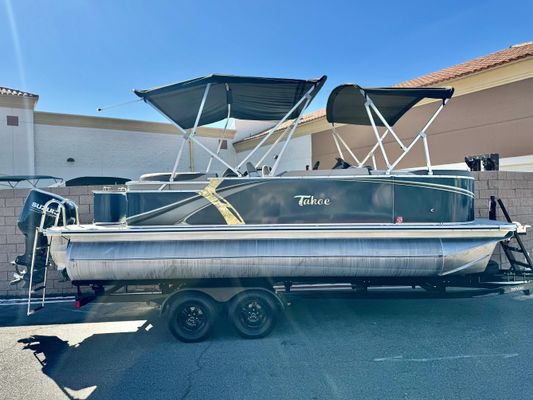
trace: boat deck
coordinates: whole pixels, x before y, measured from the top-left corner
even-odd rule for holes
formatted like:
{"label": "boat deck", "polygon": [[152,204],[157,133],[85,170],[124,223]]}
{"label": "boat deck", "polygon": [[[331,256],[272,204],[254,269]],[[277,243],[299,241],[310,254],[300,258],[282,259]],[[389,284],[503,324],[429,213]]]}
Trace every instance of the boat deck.
{"label": "boat deck", "polygon": [[294,224],[278,225],[272,224],[256,225],[252,224],[234,225],[189,225],[159,226],[131,226],[124,224],[101,224],[73,225],[49,228],[44,232],[48,236],[65,236],[78,240],[95,240],[96,236],[111,239],[114,235],[117,240],[166,240],[171,239],[176,240],[221,239],[221,235],[226,239],[291,238],[325,238],[332,237],[355,238],[360,237],[371,238],[416,238],[420,237],[427,238],[464,238],[465,233],[469,233],[469,237],[497,238],[501,241],[503,231],[508,233],[516,231],[516,224],[486,219],[477,219],[471,222],[455,223],[413,223],[391,224],[387,223],[327,224]]}

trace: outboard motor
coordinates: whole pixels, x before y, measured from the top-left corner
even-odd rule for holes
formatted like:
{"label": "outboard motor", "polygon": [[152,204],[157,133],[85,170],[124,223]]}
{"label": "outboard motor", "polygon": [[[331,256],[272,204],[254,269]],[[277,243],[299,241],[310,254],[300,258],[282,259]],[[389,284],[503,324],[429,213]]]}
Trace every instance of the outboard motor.
{"label": "outboard motor", "polygon": [[[29,281],[29,272],[31,267],[32,255],[36,232],[36,228],[40,226],[45,204],[50,200],[54,199],[64,203],[66,214],[66,225],[76,223],[76,206],[73,202],[55,194],[49,193],[38,189],[34,189],[30,191],[18,220],[18,227],[25,237],[25,250],[24,254],[17,256],[15,260],[15,264],[16,272],[12,284],[17,283],[22,280]],[[45,268],[47,249],[47,239],[43,235],[39,235],[36,245],[36,249],[34,269],[33,282],[38,283],[43,282]],[[53,203],[48,206],[44,223],[43,228],[48,228],[54,225],[57,214],[59,212],[57,203]],[[57,225],[63,225],[63,217],[61,214]]]}

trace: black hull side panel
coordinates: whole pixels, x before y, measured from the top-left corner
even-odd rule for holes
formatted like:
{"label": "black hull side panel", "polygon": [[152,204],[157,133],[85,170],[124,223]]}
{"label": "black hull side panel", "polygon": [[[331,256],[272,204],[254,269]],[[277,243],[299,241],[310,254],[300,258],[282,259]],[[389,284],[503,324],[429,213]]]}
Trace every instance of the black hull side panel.
{"label": "black hull side panel", "polygon": [[[342,223],[392,223],[402,221],[408,223],[424,223],[465,222],[474,220],[473,180],[458,177],[390,176],[371,176],[373,177],[343,178],[261,178],[225,179],[216,186],[216,199],[196,191],[133,191],[128,193],[128,225],[172,225],[184,223],[195,225],[231,224],[231,220],[237,220],[241,223],[252,224]],[[218,200],[228,204],[234,219],[225,218]]]}

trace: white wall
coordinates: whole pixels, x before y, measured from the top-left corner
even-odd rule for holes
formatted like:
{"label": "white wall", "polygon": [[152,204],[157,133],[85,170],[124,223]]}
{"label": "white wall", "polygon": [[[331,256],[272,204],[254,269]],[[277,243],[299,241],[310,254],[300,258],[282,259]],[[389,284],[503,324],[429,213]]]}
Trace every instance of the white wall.
{"label": "white wall", "polygon": [[[0,107],[0,174],[7,175],[21,175],[34,174],[34,148],[33,109]],[[7,116],[19,116],[19,126],[7,126]]]}
{"label": "white wall", "polygon": [[[52,175],[68,179],[81,176],[114,176],[135,179],[145,173],[164,172],[172,169],[181,139],[179,135],[136,132],[93,128],[60,126],[35,124],[36,173]],[[185,171],[190,171],[191,161],[189,155],[192,149],[192,163],[196,170],[201,170],[205,169],[209,157],[204,150],[193,144],[191,149],[186,144],[178,170]],[[199,137],[203,144],[215,151],[218,144],[218,139]],[[219,163],[213,162],[212,172],[221,172],[226,169]],[[231,151],[221,151],[221,157],[228,157],[233,163],[234,155]],[[74,158],[74,162],[67,162],[67,158]]]}
{"label": "white wall", "polygon": [[260,121],[250,120],[252,121],[244,120],[240,120],[236,119],[234,122],[234,129],[237,131],[234,140],[237,141],[261,132],[271,128],[276,125],[278,121]]}
{"label": "white wall", "polygon": [[[277,173],[289,170],[304,170],[307,164],[311,169],[312,155],[311,147],[312,143],[310,134],[292,139],[287,147],[278,167]],[[281,141],[271,152],[263,164],[268,165],[272,167],[275,163],[274,156],[278,154],[281,150],[285,141]],[[252,164],[255,164],[271,146],[262,146],[258,151],[251,159]],[[236,154],[238,162],[242,161],[252,150],[248,150]]]}

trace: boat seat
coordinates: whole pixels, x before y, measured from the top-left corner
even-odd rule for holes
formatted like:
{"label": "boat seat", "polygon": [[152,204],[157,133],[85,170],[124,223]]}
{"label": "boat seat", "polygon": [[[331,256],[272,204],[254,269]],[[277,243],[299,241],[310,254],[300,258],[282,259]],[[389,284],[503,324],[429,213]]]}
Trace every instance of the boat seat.
{"label": "boat seat", "polygon": [[271,171],[271,167],[267,165],[263,165],[261,172],[263,177],[268,176],[270,175]]}
{"label": "boat seat", "polygon": [[341,158],[337,157],[336,159],[336,163],[333,167],[332,169],[347,169],[353,166]]}
{"label": "boat seat", "polygon": [[260,177],[260,173],[258,171],[251,162],[247,162],[246,165],[246,169],[249,177]]}
{"label": "boat seat", "polygon": [[234,171],[229,168],[223,173],[222,177],[238,177],[238,176]]}

